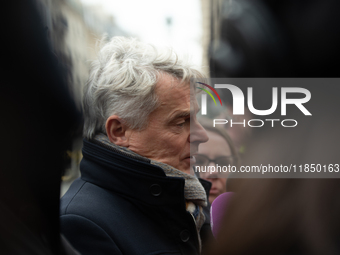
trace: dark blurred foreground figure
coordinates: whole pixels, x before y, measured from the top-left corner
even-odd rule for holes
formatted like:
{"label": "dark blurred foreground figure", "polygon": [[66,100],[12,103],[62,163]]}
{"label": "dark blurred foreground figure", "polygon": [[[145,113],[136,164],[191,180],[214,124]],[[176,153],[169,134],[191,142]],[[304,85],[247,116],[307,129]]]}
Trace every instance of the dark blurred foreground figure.
{"label": "dark blurred foreground figure", "polygon": [[213,250],[210,254],[281,254],[340,254],[339,240],[340,236],[340,222],[339,218],[340,208],[339,196],[340,192],[340,179],[291,179],[257,180],[246,180],[238,191],[227,211]]}
{"label": "dark blurred foreground figure", "polygon": [[58,215],[59,211],[60,183],[62,171],[64,168],[63,151],[67,149],[71,131],[79,119],[75,105],[72,99],[59,71],[57,62],[48,44],[45,31],[36,9],[34,1],[5,1],[1,9],[2,39],[1,43],[2,53],[0,106],[1,124],[0,128],[2,137],[0,159],[0,254],[75,254],[70,246],[65,247],[65,239],[60,236]]}
{"label": "dark blurred foreground figure", "polygon": [[[274,1],[224,1],[225,4],[235,3],[240,9],[228,18],[222,18],[220,45],[225,45],[214,50],[225,52],[225,58],[211,52],[212,72],[215,77],[339,77],[338,62],[340,55],[338,48],[340,44],[340,17],[338,13],[340,5],[339,1]],[[247,179],[239,181],[234,199],[227,209],[221,230],[210,254],[246,255],[257,254],[340,254],[340,179]],[[263,132],[257,131],[248,148],[245,165],[257,165],[270,163],[272,165],[314,163],[325,165],[332,164],[339,164],[340,124],[338,110],[340,106],[338,98],[340,85],[326,86],[320,85],[307,87],[313,95],[308,108],[314,115],[300,122],[298,127],[290,130],[274,129]],[[233,57],[241,60],[231,67]],[[228,51],[221,48],[231,46]]]}
{"label": "dark blurred foreground figure", "polygon": [[340,56],[338,46],[340,42],[339,31],[339,19],[338,12],[340,5],[338,0],[320,0],[300,1],[290,0],[284,1],[256,0],[252,1],[246,0],[211,1],[218,11],[213,13],[212,30],[210,49],[210,71],[211,77],[320,77],[338,77],[338,67],[333,64]]}

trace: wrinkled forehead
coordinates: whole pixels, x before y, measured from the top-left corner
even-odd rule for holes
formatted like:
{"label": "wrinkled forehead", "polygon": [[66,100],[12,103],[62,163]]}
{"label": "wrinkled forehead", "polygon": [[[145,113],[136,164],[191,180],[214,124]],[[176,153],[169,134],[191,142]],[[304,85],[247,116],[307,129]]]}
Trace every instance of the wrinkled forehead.
{"label": "wrinkled forehead", "polygon": [[157,85],[156,86],[156,92],[161,100],[162,102],[162,99],[166,101],[167,100],[171,98],[177,98],[181,97],[181,99],[185,101],[189,104],[189,98],[190,100],[190,108],[195,109],[193,108],[198,109],[198,104],[196,98],[197,93],[201,92],[200,91],[195,84],[195,83],[188,81],[181,80],[181,79],[168,74],[165,74],[161,75]]}
{"label": "wrinkled forehead", "polygon": [[195,85],[189,82],[185,82],[181,81],[183,82],[179,82],[175,85],[177,86],[187,93],[188,98],[190,98],[190,106],[191,110],[196,109],[195,111],[197,111],[198,105],[196,94],[200,92],[200,91]]}

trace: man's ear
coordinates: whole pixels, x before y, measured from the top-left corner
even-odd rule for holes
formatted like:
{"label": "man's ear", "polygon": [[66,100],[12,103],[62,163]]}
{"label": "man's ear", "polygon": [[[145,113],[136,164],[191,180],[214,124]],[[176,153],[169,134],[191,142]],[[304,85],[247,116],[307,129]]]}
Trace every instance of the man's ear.
{"label": "man's ear", "polygon": [[127,147],[129,146],[129,140],[126,136],[127,134],[126,132],[128,128],[121,120],[117,115],[112,115],[107,119],[106,124],[105,126],[107,135],[110,141],[115,144],[120,146]]}

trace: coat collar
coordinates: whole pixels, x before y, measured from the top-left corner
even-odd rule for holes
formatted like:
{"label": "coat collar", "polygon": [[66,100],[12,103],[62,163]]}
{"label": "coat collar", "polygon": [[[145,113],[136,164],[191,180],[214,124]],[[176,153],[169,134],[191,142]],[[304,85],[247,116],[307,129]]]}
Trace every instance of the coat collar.
{"label": "coat collar", "polygon": [[160,167],[151,164],[110,150],[85,139],[84,138],[83,149],[83,158],[81,162],[80,167],[83,181],[84,180],[111,191],[121,194],[121,195],[142,201],[146,203],[157,205],[174,204],[182,203],[184,207],[184,186],[185,182],[183,178],[173,177],[167,177],[164,172]]}
{"label": "coat collar", "polygon": [[[138,199],[145,202],[160,204],[176,204],[180,201],[184,202],[184,190],[185,180],[180,177],[170,177],[165,174],[162,168],[151,163],[149,159],[142,157],[132,157],[122,151],[112,151],[112,148],[108,148],[102,144],[97,144],[91,141],[84,139],[83,150],[83,159],[80,165],[83,180],[88,181],[104,188],[121,194],[129,197]],[[200,181],[208,195],[211,186],[210,182]]]}

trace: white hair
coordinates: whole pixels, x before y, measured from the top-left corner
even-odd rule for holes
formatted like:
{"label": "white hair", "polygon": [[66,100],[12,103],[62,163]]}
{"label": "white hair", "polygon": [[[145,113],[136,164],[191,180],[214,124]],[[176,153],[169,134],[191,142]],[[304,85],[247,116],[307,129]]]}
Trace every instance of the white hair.
{"label": "white hair", "polygon": [[177,58],[177,56],[171,49],[161,52],[151,45],[140,42],[133,38],[113,37],[110,41],[102,46],[98,54],[98,59],[93,62],[89,78],[84,90],[83,106],[84,114],[84,127],[83,134],[85,138],[89,139],[93,138],[96,133],[101,132],[106,133],[105,127],[106,121],[111,115],[118,115],[131,129],[144,129],[147,125],[148,115],[158,107],[158,99],[155,91],[155,87],[161,75],[165,73],[170,75],[182,82],[189,84],[191,78],[203,78],[202,73]]}

